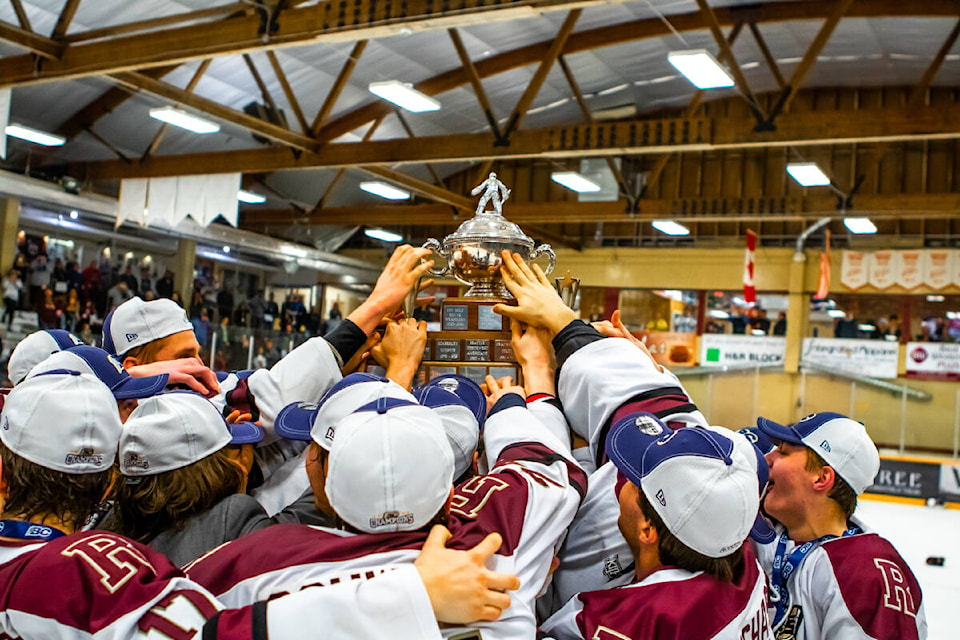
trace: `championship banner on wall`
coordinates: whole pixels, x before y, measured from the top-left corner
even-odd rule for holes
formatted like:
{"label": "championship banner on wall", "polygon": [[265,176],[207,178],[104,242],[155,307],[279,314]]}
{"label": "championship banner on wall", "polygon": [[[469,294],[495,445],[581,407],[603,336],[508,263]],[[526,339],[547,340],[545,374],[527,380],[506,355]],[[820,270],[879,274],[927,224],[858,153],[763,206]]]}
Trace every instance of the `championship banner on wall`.
{"label": "championship banner on wall", "polygon": [[665,367],[690,366],[695,365],[696,345],[696,335],[692,333],[645,331],[633,333],[646,345],[657,362]]}
{"label": "championship banner on wall", "polygon": [[741,335],[705,334],[700,339],[700,365],[706,367],[753,366],[783,366],[787,340],[783,337],[753,337]]}
{"label": "championship banner on wall", "polygon": [[887,288],[893,285],[897,282],[899,273],[899,252],[890,250],[877,251],[870,254],[868,273],[868,281],[870,285],[879,289]]}
{"label": "championship banner on wall", "polygon": [[960,380],[960,344],[949,343],[910,342],[907,344],[906,359],[906,369],[908,377],[933,378],[947,380]]}
{"label": "championship banner on wall", "polygon": [[849,289],[857,289],[863,286],[867,283],[867,256],[863,252],[853,251],[843,251],[841,265],[841,283]]}
{"label": "championship banner on wall", "polygon": [[905,289],[914,289],[923,285],[938,290],[951,285],[960,286],[960,251],[953,249],[935,249],[933,250],[887,250],[868,253],[853,251],[843,251],[841,262],[841,282],[847,289],[854,290],[868,284],[878,289],[884,289],[897,285]]}
{"label": "championship banner on wall", "polygon": [[802,345],[802,363],[808,363],[839,372],[878,378],[897,378],[898,343],[875,340],[820,338],[804,338]]}

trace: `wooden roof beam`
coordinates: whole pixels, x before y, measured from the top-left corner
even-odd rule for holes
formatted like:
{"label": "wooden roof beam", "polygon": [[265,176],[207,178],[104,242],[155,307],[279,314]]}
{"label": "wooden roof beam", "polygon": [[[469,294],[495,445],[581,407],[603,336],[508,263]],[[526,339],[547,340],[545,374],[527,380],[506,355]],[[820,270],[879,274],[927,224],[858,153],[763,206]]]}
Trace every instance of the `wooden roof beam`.
{"label": "wooden roof beam", "polygon": [[66,34],[80,4],[80,0],[66,0],[52,33],[51,37],[56,40],[60,39]]}
{"label": "wooden roof beam", "polygon": [[[186,105],[212,116],[234,124],[291,147],[307,151],[317,150],[317,142],[311,138],[227,107],[159,80],[151,78],[145,74],[137,72],[123,72],[110,75],[112,79],[129,87],[146,91],[167,99]],[[185,167],[179,175],[194,172]],[[145,162],[152,162],[155,158]]]}
{"label": "wooden roof beam", "polygon": [[[127,165],[108,160],[72,166],[71,173],[93,179],[146,177],[238,171],[255,173],[286,169],[304,169],[326,167],[352,167],[430,162],[478,162],[491,159],[600,157],[613,153],[620,155],[640,155],[725,149],[846,144],[857,142],[872,142],[960,138],[960,105],[929,107],[889,107],[851,111],[818,111],[784,114],[775,132],[753,132],[751,119],[742,117],[674,118],[559,126],[517,131],[509,147],[497,146],[486,132],[420,137],[414,145],[404,138],[356,143],[332,143],[298,157],[279,147],[157,157]],[[262,132],[279,130],[284,137],[302,139],[300,135],[258,121],[247,128]],[[177,88],[171,99],[187,102],[192,96]],[[217,105],[226,115],[247,116]]]}
{"label": "wooden roof beam", "polygon": [[[484,0],[459,0],[455,9],[441,11],[433,0],[408,0],[402,3],[372,3],[368,0],[344,0],[285,11],[275,30],[266,37],[261,32],[260,16],[233,16],[221,20],[67,45],[61,60],[37,70],[30,55],[0,58],[0,86],[31,84],[184,62],[192,59],[270,49],[316,42],[340,42],[391,36],[411,26],[419,31],[536,17],[545,11],[566,9],[628,0],[504,0],[494,3]],[[343,17],[357,14],[367,18],[356,22]]]}
{"label": "wooden roof beam", "polygon": [[17,16],[21,28],[27,31],[33,31],[29,18],[22,5],[21,0],[11,0],[11,4]]}
{"label": "wooden roof beam", "polygon": [[310,126],[307,122],[301,107],[283,69],[274,51],[268,50],[266,53],[275,75],[298,121],[304,134],[311,134]]}
{"label": "wooden roof beam", "polygon": [[332,111],[336,101],[341,94],[367,45],[367,40],[361,40],[355,44],[317,114],[310,128],[310,132],[315,138]]}
{"label": "wooden roof beam", "polygon": [[393,182],[410,190],[420,196],[436,202],[444,203],[465,211],[474,212],[475,204],[472,200],[448,190],[407,175],[393,169],[381,166],[363,166],[358,168],[366,172]]}
{"label": "wooden roof beam", "polygon": [[[160,127],[145,151],[142,157],[144,159],[155,153],[166,133],[169,129],[169,124],[163,123]],[[202,77],[210,66],[212,59],[207,59],[201,63],[184,90],[188,93],[192,93]]]}
{"label": "wooden roof beam", "polygon": [[480,77],[464,46],[457,30],[449,28],[448,32],[461,62],[462,67],[470,82],[471,86],[492,131],[497,139],[503,139],[495,113],[485,91]]}
{"label": "wooden roof beam", "polygon": [[205,20],[239,12],[244,13],[250,11],[250,6],[243,2],[236,2],[231,4],[155,18],[151,18],[127,23],[65,35],[62,40],[67,43],[76,43],[106,38],[126,34],[142,32],[187,22],[192,22]]}
{"label": "wooden roof beam", "polygon": [[819,54],[829,39],[840,20],[847,12],[854,0],[838,0],[831,12],[798,65],[787,86],[783,89],[779,98],[761,128],[769,128],[774,127],[774,122],[779,115],[787,110],[809,71],[815,63]]}
{"label": "wooden roof beam", "polygon": [[769,49],[757,26],[756,22],[750,20],[749,27],[760,50],[762,55],[778,86],[781,90],[786,86],[786,82],[775,59]]}
{"label": "wooden roof beam", "polygon": [[[346,172],[346,168],[340,168],[335,175],[311,211],[306,215],[313,216],[319,213],[336,185],[338,184]],[[382,116],[371,124],[363,138],[363,142],[369,141],[375,132],[386,118],[386,116]]]}
{"label": "wooden roof beam", "polygon": [[[615,222],[643,222],[666,216],[677,221],[704,222],[739,222],[802,220],[814,220],[829,215],[837,216],[835,197],[825,195],[787,199],[788,210],[781,212],[755,212],[732,209],[730,213],[711,212],[711,205],[724,201],[733,204],[748,198],[689,198],[644,200],[640,214],[632,214],[624,210],[622,203],[562,201],[556,202],[510,203],[510,220],[526,228],[541,224]],[[394,205],[360,205],[326,209],[309,221],[314,224],[361,225],[388,225],[425,226],[450,224],[453,220],[449,207],[439,204],[398,204]],[[876,219],[917,218],[953,218],[960,207],[960,193],[916,194],[891,195],[858,195],[856,209],[850,212]],[[292,210],[274,210],[250,209],[241,214],[242,227],[264,224],[283,224],[303,219],[303,215]],[[762,200],[783,200],[779,198],[758,198]]]}
{"label": "wooden roof beam", "polygon": [[65,48],[62,44],[26,29],[15,26],[5,22],[0,22],[0,40],[28,49],[31,53],[25,57],[33,60],[33,53],[47,59],[56,60],[61,56]]}

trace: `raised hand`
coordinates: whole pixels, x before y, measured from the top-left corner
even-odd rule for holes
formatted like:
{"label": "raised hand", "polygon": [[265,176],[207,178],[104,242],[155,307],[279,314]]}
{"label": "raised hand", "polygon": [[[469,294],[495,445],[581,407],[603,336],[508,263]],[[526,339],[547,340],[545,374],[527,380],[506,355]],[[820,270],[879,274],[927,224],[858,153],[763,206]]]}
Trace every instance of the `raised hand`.
{"label": "raised hand", "polygon": [[529,266],[518,253],[502,251],[503,263],[501,268],[504,284],[517,301],[517,306],[499,304],[494,307],[494,311],[509,318],[518,320],[528,325],[547,329],[552,337],[576,317],[575,312],[565,305],[562,300],[538,265]]}
{"label": "raised hand", "polygon": [[372,333],[383,317],[392,315],[400,306],[405,296],[417,283],[421,277],[434,263],[426,258],[431,254],[430,250],[422,248],[415,248],[409,245],[400,245],[394,252],[384,268],[368,298],[353,312],[348,315],[349,319],[368,335]]}
{"label": "raised hand", "polygon": [[380,364],[386,368],[386,377],[410,390],[413,377],[421,362],[427,338],[426,323],[412,318],[408,318],[395,322],[387,323],[383,338],[380,343],[371,349],[371,356]]}
{"label": "raised hand", "polygon": [[556,396],[555,379],[556,360],[549,332],[543,328],[528,326],[524,328],[522,324],[516,320],[511,319],[511,344],[515,355],[523,373],[524,388],[527,396],[537,393],[546,393]]}
{"label": "raised hand", "polygon": [[209,397],[215,396],[219,391],[219,386],[215,373],[197,359],[189,358],[182,358],[175,360],[163,361],[130,367],[126,370],[134,377],[146,377],[158,375],[165,373],[169,375],[168,385],[183,385],[200,394]]}

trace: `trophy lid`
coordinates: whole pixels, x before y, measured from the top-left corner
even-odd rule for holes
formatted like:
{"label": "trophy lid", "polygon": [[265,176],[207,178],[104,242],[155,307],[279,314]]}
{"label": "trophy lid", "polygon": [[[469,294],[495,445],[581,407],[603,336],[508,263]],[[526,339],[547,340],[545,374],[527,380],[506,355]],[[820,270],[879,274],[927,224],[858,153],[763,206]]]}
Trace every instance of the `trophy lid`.
{"label": "trophy lid", "polygon": [[[534,247],[534,240],[522,232],[518,225],[507,220],[502,214],[502,206],[512,192],[496,178],[496,173],[491,173],[485,181],[472,190],[472,195],[482,194],[474,217],[462,223],[455,232],[444,238],[444,244],[466,240],[480,240],[504,242]],[[488,202],[492,202],[493,210],[483,210]]]}

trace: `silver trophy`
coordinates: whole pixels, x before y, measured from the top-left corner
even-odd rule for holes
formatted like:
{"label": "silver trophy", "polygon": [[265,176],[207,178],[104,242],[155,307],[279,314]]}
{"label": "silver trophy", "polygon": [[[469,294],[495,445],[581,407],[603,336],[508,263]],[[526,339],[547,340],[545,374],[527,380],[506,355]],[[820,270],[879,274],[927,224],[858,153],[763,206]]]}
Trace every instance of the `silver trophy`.
{"label": "silver trophy", "polygon": [[[501,251],[506,250],[520,254],[529,263],[544,254],[549,258],[544,274],[551,274],[555,264],[555,255],[549,243],[536,246],[534,241],[522,232],[519,226],[506,220],[502,214],[502,206],[511,193],[497,178],[495,173],[490,173],[486,180],[471,191],[472,195],[482,194],[473,218],[462,223],[456,231],[443,239],[442,243],[431,237],[423,245],[447,260],[447,267],[430,269],[434,276],[450,275],[470,287],[464,297],[510,299],[511,295],[503,284],[500,269],[502,262]],[[493,210],[485,210],[487,203],[492,203]]]}

